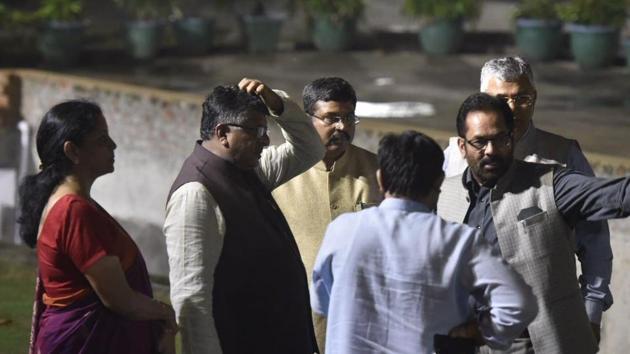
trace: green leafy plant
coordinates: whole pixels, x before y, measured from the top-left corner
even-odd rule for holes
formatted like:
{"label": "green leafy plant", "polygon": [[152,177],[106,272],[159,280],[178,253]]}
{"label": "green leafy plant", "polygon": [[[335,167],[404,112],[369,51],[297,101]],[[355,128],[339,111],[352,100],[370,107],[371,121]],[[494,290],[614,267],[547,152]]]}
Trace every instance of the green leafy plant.
{"label": "green leafy plant", "polygon": [[[198,0],[170,0],[170,5],[172,10],[172,14],[175,19],[180,19],[186,17],[203,17],[204,7]],[[218,7],[222,7],[226,4],[226,0],[213,0],[209,2]]]}
{"label": "green leafy plant", "polygon": [[126,12],[132,17],[137,20],[148,20],[155,19],[166,16],[172,7],[172,2],[168,0],[114,0],[114,3]]}
{"label": "green leafy plant", "polygon": [[5,17],[3,17],[0,21],[2,21],[3,25],[7,27],[23,27],[31,25],[36,22],[42,18],[37,12],[29,12],[18,10],[9,10]]}
{"label": "green leafy plant", "polygon": [[627,5],[629,5],[627,0],[572,0],[566,3],[560,4],[557,7],[559,18],[566,22],[587,25],[607,25],[617,27],[622,27],[625,22]]}
{"label": "green leafy plant", "polygon": [[257,0],[253,0],[251,1],[247,1],[245,2],[251,3],[249,9],[250,9],[249,14],[253,15],[254,16],[265,16],[267,12],[267,10],[265,6],[264,1]]}
{"label": "green leafy plant", "polygon": [[38,19],[46,21],[67,22],[77,22],[82,18],[83,12],[83,0],[41,0],[41,7],[36,11],[35,16]]}
{"label": "green leafy plant", "polygon": [[185,17],[194,16],[197,8],[195,0],[172,0],[171,2],[172,14],[175,19],[180,19]]}
{"label": "green leafy plant", "polygon": [[311,14],[317,17],[326,17],[337,22],[356,19],[361,15],[364,9],[364,0],[304,0],[304,4],[307,11]]}
{"label": "green leafy plant", "polygon": [[17,20],[23,14],[21,11],[15,10],[0,2],[0,25],[4,28],[9,28],[15,25]]}
{"label": "green leafy plant", "polygon": [[435,18],[451,20],[465,18],[476,18],[479,16],[483,0],[405,0],[403,7],[404,12],[411,16],[427,18]]}
{"label": "green leafy plant", "polygon": [[552,0],[523,0],[518,4],[517,10],[515,14],[515,18],[525,18],[547,20],[558,20],[558,14],[556,6],[556,1]]}
{"label": "green leafy plant", "polygon": [[9,10],[6,6],[5,4],[0,3],[0,21],[4,21],[3,22],[8,18]]}

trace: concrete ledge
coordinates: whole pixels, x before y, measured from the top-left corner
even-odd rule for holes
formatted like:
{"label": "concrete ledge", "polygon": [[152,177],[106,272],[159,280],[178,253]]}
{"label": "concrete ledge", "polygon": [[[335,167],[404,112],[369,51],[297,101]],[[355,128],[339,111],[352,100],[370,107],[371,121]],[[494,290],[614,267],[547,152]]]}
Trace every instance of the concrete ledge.
{"label": "concrete ledge", "polygon": [[162,100],[166,102],[188,102],[192,104],[200,104],[204,98],[202,95],[165,90],[142,86],[106,80],[96,79],[74,75],[62,74],[46,71],[30,69],[2,69],[0,74],[14,74],[26,81],[54,82],[58,84],[70,85],[85,90],[98,90],[138,96],[146,96]]}
{"label": "concrete ledge", "polygon": [[591,165],[598,176],[618,177],[623,176],[630,175],[630,158],[625,158],[595,153],[585,152],[585,154]]}
{"label": "concrete ledge", "polygon": [[[393,122],[386,119],[362,119],[360,125],[361,128],[357,130],[357,143],[365,148],[375,152],[378,146],[378,141],[370,141],[370,139],[379,139],[385,134],[389,132],[399,133],[411,129],[418,130],[432,137],[439,144],[444,147],[447,146],[449,137],[453,136],[453,133],[441,130],[420,127],[416,124],[403,124],[399,122]],[[621,157],[585,151],[586,156],[597,176],[606,177],[617,177],[630,175],[630,158]]]}

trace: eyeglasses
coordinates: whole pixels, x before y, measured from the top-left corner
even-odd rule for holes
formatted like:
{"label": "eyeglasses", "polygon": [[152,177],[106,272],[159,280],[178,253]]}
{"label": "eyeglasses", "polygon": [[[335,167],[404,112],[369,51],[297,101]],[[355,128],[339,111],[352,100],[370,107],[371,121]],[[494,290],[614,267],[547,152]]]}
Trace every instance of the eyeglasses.
{"label": "eyeglasses", "polygon": [[234,124],[230,123],[231,124],[226,124],[224,125],[238,127],[244,130],[255,133],[255,134],[257,138],[261,138],[267,135],[268,130],[268,126],[261,126],[251,127],[238,124]]}
{"label": "eyeglasses", "polygon": [[318,119],[328,126],[335,125],[341,122],[344,124],[351,124],[355,125],[359,123],[360,119],[353,113],[351,113],[345,116],[330,116],[322,117],[312,114],[306,114],[310,116]]}
{"label": "eyeglasses", "polygon": [[495,96],[500,99],[509,104],[510,101],[514,103],[515,105],[520,106],[526,107],[532,105],[535,99],[535,96],[530,94],[520,94],[518,95],[509,97],[507,96],[499,95]]}
{"label": "eyeglasses", "polygon": [[464,138],[464,141],[475,149],[479,151],[485,150],[489,143],[492,142],[493,146],[496,147],[501,148],[510,146],[512,143],[512,135],[509,133],[504,133],[492,138],[479,138],[471,140],[470,141]]}

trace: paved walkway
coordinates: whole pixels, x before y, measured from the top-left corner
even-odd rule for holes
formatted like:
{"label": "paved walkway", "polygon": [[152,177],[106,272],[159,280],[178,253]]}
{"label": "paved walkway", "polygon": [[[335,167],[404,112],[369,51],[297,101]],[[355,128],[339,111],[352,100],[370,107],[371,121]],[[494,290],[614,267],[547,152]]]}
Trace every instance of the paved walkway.
{"label": "paved walkway", "polygon": [[[377,51],[359,51],[344,53],[322,53],[314,51],[284,52],[268,55],[229,54],[222,53],[196,58],[163,57],[150,64],[137,64],[121,69],[120,65],[103,65],[72,69],[69,73],[187,92],[204,93],[217,84],[235,83],[243,76],[259,78],[276,88],[281,88],[298,97],[304,84],[318,77],[336,75],[346,78],[357,90],[360,100],[373,102],[416,101],[431,103],[435,109],[435,115],[401,119],[377,120],[381,127],[402,125],[431,131],[445,136],[454,134],[454,120],[458,107],[467,95],[478,90],[478,79],[480,66],[495,55],[462,55],[440,58],[429,58],[416,51],[399,51],[388,53]],[[561,61],[552,63],[533,63],[539,95],[534,122],[540,127],[579,140],[585,151],[624,159],[630,157],[630,70],[620,65],[602,71],[582,72],[572,62]]]}

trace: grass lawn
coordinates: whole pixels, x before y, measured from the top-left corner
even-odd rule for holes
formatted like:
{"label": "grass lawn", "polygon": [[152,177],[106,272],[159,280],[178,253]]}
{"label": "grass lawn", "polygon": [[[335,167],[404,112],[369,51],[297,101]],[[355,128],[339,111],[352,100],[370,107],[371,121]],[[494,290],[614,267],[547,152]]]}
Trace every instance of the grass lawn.
{"label": "grass lawn", "polygon": [[0,325],[0,354],[14,354],[27,353],[30,334],[31,317],[35,282],[35,268],[34,253],[25,247],[16,247],[0,244],[0,322],[9,322]]}
{"label": "grass lawn", "polygon": [[[0,243],[0,354],[19,354],[28,352],[28,344],[30,336],[30,329],[35,282],[36,266],[35,252],[24,246],[14,246]],[[168,288],[163,286],[154,286],[155,297],[169,303]],[[178,351],[179,353],[180,341],[177,337]],[[156,280],[162,284],[164,278]]]}

